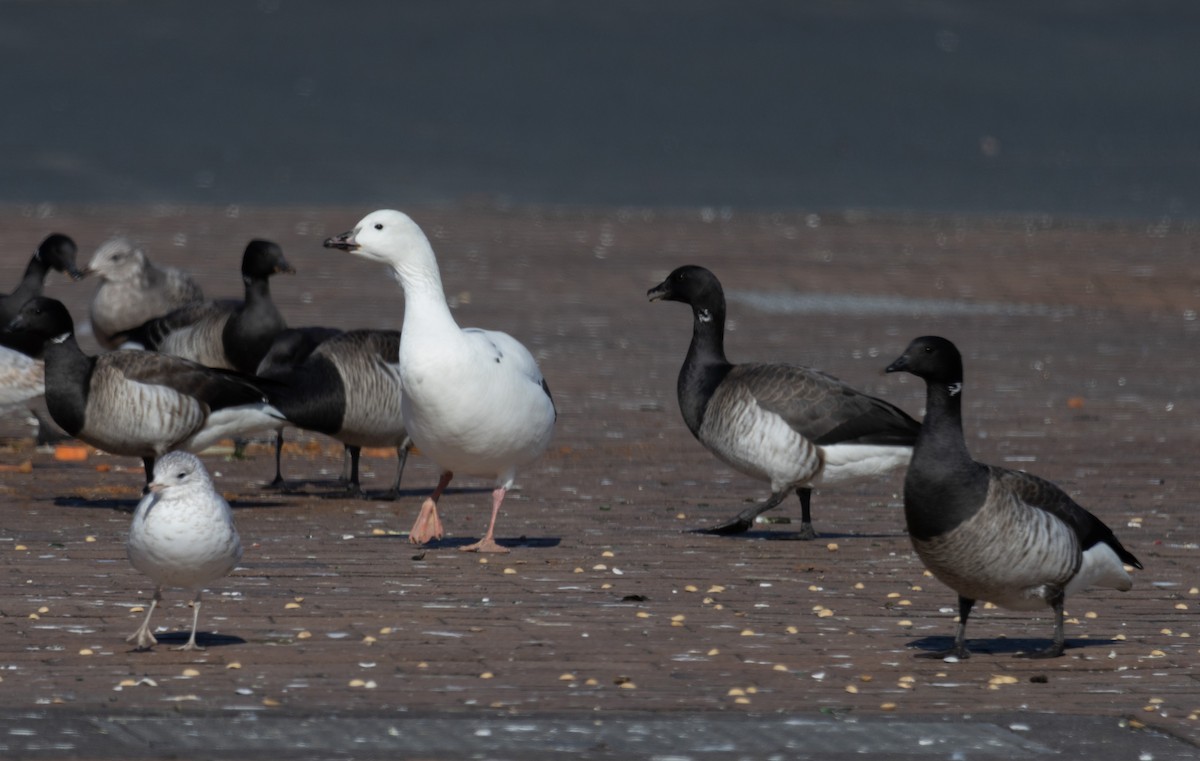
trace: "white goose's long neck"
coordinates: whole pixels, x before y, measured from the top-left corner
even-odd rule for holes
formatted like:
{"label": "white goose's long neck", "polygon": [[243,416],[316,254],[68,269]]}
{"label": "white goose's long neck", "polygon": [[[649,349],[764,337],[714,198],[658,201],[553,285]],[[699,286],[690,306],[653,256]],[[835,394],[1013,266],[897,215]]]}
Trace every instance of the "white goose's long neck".
{"label": "white goose's long neck", "polygon": [[402,336],[445,336],[452,332],[456,335],[460,330],[449,309],[436,260],[427,242],[422,242],[417,255],[409,257],[407,261],[395,264],[393,268],[405,294],[405,307]]}

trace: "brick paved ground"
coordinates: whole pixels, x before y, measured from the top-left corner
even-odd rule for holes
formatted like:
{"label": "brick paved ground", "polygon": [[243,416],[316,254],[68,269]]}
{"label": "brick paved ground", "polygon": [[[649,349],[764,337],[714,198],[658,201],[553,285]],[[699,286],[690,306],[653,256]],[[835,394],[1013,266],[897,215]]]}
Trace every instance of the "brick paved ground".
{"label": "brick paved ground", "polygon": [[[246,550],[243,564],[204,603],[202,653],[130,653],[125,642],[151,589],[125,560],[123,541],[143,477],[130,459],[98,455],[67,464],[34,449],[20,415],[5,417],[3,464],[33,471],[0,473],[0,704],[6,713],[54,718],[99,715],[224,715],[242,709],[283,716],[573,716],[654,715],[882,717],[1000,716],[1052,728],[1047,718],[1100,717],[1132,730],[1145,726],[1179,738],[1169,746],[1185,754],[1200,741],[1198,488],[1200,282],[1195,229],[1177,224],[1096,224],[1039,218],[973,218],[465,207],[411,210],[433,240],[460,322],[504,329],[523,339],[538,356],[561,411],[553,449],[522,473],[497,531],[514,552],[484,559],[455,550],[485,527],[489,495],[482,482],[465,481],[442,502],[448,539],[420,552],[403,537],[436,473],[423,457],[411,458],[399,503],[318,498],[340,466],[340,449],[328,440],[293,434],[285,469],[306,482],[302,494],[278,495],[258,489],[272,471],[265,446],[238,462],[206,458],[235,509]],[[786,541],[791,525],[774,523],[740,538],[714,538],[685,532],[730,516],[766,491],[715,461],[688,435],[675,405],[674,379],[691,331],[684,305],[646,303],[645,290],[687,261],[711,267],[730,292],[730,359],[777,359],[816,365],[919,414],[923,392],[916,379],[879,374],[916,334],[941,333],[958,342],[967,360],[967,436],[978,459],[1031,470],[1059,483],[1112,526],[1146,567],[1131,593],[1095,592],[1069,600],[1068,656],[1052,661],[1015,660],[1010,654],[1050,635],[1050,617],[980,610],[969,629],[976,656],[961,664],[913,660],[914,648],[942,645],[953,632],[953,594],[923,573],[903,534],[899,474],[885,481],[818,492],[813,502],[819,541]],[[273,294],[292,325],[398,326],[403,312],[399,289],[378,266],[321,247],[322,238],[352,226],[367,209],[15,208],[0,209],[6,248],[0,284],[10,288],[38,240],[53,229],[73,234],[87,256],[112,231],[142,235],[154,260],[195,270],[211,295],[235,295],[241,247],[251,235],[278,239],[300,274],[274,283]],[[54,280],[49,287],[81,320],[94,285]],[[179,639],[191,617],[174,593],[156,619]],[[366,462],[381,490],[392,477],[393,460],[380,454]],[[793,297],[821,294],[848,297],[830,302]],[[794,502],[775,514],[798,518]]]}

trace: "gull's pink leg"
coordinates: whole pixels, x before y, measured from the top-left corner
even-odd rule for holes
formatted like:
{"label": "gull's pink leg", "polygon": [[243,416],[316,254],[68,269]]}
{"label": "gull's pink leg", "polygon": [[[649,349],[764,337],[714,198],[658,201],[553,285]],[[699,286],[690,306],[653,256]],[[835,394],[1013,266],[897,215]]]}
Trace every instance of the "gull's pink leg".
{"label": "gull's pink leg", "polygon": [[476,552],[509,553],[508,549],[497,544],[494,539],[494,529],[499,511],[506,492],[505,487],[498,487],[493,492],[493,504],[491,520],[485,536],[477,543],[460,548],[461,551]]}
{"label": "gull's pink leg", "polygon": [[450,482],[454,474],[448,471],[443,473],[433,494],[424,501],[417,519],[410,532],[410,543],[419,545],[424,544],[432,539],[440,539],[444,536],[443,528],[437,513],[437,502],[444,490]]}
{"label": "gull's pink leg", "polygon": [[171,649],[180,651],[205,650],[205,648],[198,645],[196,639],[201,603],[202,590],[198,589],[192,602],[193,608],[193,623],[189,639],[184,645]]}
{"label": "gull's pink leg", "polygon": [[155,591],[145,618],[142,624],[135,633],[129,636],[125,641],[135,643],[135,649],[140,651],[151,649],[157,642],[150,628],[150,623],[152,615],[158,603],[162,598],[162,587],[156,587]]}

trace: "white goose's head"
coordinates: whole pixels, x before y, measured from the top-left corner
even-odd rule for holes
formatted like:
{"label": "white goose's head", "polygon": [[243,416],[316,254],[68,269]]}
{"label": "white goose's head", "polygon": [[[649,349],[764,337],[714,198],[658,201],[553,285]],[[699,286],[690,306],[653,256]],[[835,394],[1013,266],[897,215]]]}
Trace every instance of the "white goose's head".
{"label": "white goose's head", "polygon": [[414,266],[425,266],[432,257],[432,250],[426,237],[420,228],[408,215],[396,210],[378,210],[367,215],[352,230],[330,238],[324,242],[324,247],[344,250],[371,260],[390,265],[399,271]]}

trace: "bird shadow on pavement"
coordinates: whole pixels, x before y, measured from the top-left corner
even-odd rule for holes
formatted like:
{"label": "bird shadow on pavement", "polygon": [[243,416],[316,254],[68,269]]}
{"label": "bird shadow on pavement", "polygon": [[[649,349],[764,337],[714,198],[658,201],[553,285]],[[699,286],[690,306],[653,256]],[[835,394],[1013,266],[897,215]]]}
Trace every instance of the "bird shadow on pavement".
{"label": "bird shadow on pavement", "polygon": [[[531,537],[523,536],[518,538],[504,537],[497,537],[495,542],[508,549],[545,549],[559,546],[561,542],[561,537]],[[448,537],[438,540],[434,540],[422,545],[413,545],[412,549],[417,553],[428,550],[453,549],[468,546],[478,541],[478,537]],[[406,540],[408,535],[390,536],[386,538],[402,538]]]}
{"label": "bird shadow on pavement", "polygon": [[794,531],[775,529],[752,529],[740,533],[724,534],[717,534],[706,528],[683,529],[683,533],[711,536],[720,539],[764,540],[781,541],[807,541],[818,542],[845,539],[890,539],[901,538],[905,536],[904,531],[867,533],[851,533],[829,532],[823,531],[813,538],[805,538],[800,531]]}
{"label": "bird shadow on pavement", "polygon": [[[391,501],[396,502],[407,499],[422,499],[432,493],[433,488],[414,488],[402,489],[393,494],[390,489],[368,490],[364,489],[362,493],[349,492],[344,483],[335,479],[301,479],[286,483],[283,487],[259,486],[266,493],[274,493],[284,496],[297,496],[318,499],[338,500]],[[490,493],[493,489],[485,487],[462,487],[445,489],[444,495]]]}
{"label": "bird shadow on pavement", "polygon": [[[197,632],[196,640],[199,647],[210,648],[247,644],[246,640],[237,636],[201,632]],[[156,632],[154,635],[159,647],[166,648],[178,647],[185,644],[189,638],[189,633],[185,631],[175,631],[171,632]]]}
{"label": "bird shadow on pavement", "polygon": [[[1049,637],[1042,638],[1030,637],[1008,638],[1000,637],[988,639],[967,640],[967,647],[972,656],[979,655],[1016,655],[1020,653],[1030,653],[1042,650],[1049,646],[1051,641]],[[907,647],[927,652],[936,652],[946,650],[953,646],[955,639],[951,636],[928,636],[908,642]],[[1110,646],[1118,644],[1118,640],[1108,639],[1066,639],[1066,656],[1075,649]]]}
{"label": "bird shadow on pavement", "polygon": [[75,496],[57,497],[52,501],[55,506],[62,507],[94,509],[105,509],[133,513],[141,500],[140,497],[132,499],[108,498],[98,498],[92,499]]}

